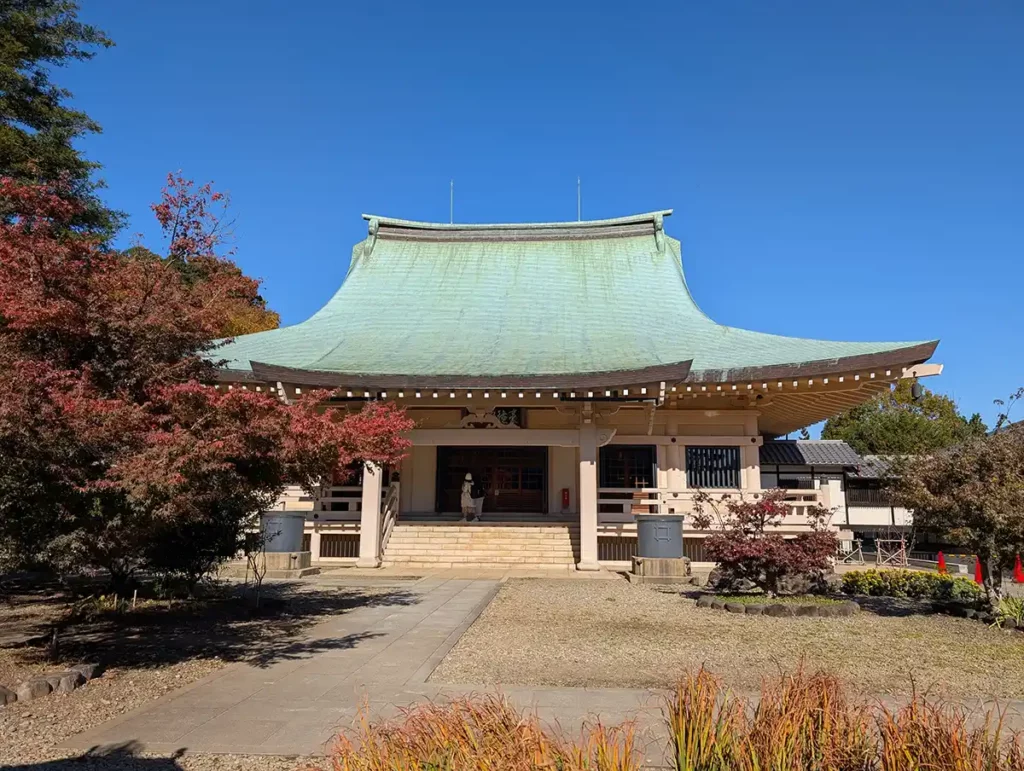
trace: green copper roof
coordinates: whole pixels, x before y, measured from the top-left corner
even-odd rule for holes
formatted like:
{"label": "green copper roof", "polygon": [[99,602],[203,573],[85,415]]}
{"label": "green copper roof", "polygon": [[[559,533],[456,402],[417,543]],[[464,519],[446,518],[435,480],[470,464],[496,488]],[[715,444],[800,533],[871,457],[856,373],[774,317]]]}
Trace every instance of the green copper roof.
{"label": "green copper roof", "polygon": [[664,235],[662,222],[669,211],[611,220],[529,225],[442,225],[369,217],[369,236],[354,247],[347,277],[330,301],[309,319],[294,326],[239,337],[218,350],[228,369],[247,372],[251,361],[291,368],[365,375],[439,376],[546,375],[632,370],[692,360],[690,380],[755,378],[780,367],[884,354],[887,362],[915,363],[929,357],[935,343],[839,342],[778,336],[723,326],[708,318],[693,301],[684,276],[679,242]]}

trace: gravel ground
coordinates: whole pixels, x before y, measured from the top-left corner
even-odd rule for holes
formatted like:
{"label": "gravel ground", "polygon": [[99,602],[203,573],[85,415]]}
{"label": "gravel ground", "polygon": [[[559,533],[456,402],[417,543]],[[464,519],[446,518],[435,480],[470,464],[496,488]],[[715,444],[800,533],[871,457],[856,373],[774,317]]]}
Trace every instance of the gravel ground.
{"label": "gravel ground", "polygon": [[[133,746],[86,756],[57,748],[69,737],[131,711],[153,699],[202,678],[235,661],[270,662],[287,653],[297,634],[326,617],[371,602],[401,599],[402,590],[391,587],[351,587],[312,584],[268,585],[268,613],[255,618],[229,597],[219,602],[169,609],[157,606],[123,616],[76,624],[62,634],[58,663],[49,663],[42,648],[0,648],[0,682],[11,687],[33,675],[57,670],[76,661],[99,661],[106,666],[103,675],[68,695],[52,695],[35,701],[0,707],[0,769],[67,769],[64,759],[73,758],[76,771],[127,769],[134,771],[199,771],[241,769],[256,771],[288,771],[312,768],[316,759],[266,756],[187,755],[174,759],[153,757]],[[0,607],[0,626],[14,609]]]}
{"label": "gravel ground", "polygon": [[1024,697],[1024,634],[991,629],[977,622],[936,615],[917,614],[911,603],[890,603],[878,609],[882,616],[866,610],[849,619],[747,617],[696,608],[693,599],[621,582],[557,580],[510,580],[432,675],[434,681],[463,684],[622,687],[658,687],[670,685],[680,672],[705,665],[738,690],[756,690],[763,676],[800,666],[828,669],[844,677],[855,690],[868,695],[905,695],[915,688],[946,698],[994,697],[1004,699]]}

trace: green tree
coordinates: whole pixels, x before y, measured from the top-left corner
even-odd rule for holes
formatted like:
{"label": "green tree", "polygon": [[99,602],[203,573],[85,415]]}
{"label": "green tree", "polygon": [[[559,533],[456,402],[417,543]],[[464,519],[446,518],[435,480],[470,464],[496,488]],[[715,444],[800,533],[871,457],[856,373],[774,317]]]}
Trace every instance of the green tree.
{"label": "green tree", "polygon": [[1002,596],[1002,572],[1012,566],[1016,555],[1024,551],[1024,430],[1007,430],[971,439],[935,453],[904,458],[896,464],[890,484],[894,499],[901,505],[913,510],[915,528],[941,535],[950,542],[964,547],[978,557],[982,570],[983,583],[990,606],[994,611]]}
{"label": "green tree", "polygon": [[950,397],[932,392],[925,388],[918,399],[913,399],[911,379],[901,379],[894,389],[827,421],[822,432],[822,439],[843,439],[861,454],[904,455],[924,453],[952,446],[970,439],[987,435],[987,428],[977,412],[968,418],[959,412],[956,404]]}
{"label": "green tree", "polygon": [[0,176],[31,183],[61,183],[84,208],[72,225],[110,235],[116,230],[121,215],[106,209],[95,193],[102,184],[91,176],[100,165],[87,159],[74,146],[75,140],[101,129],[86,113],[69,107],[70,92],[51,81],[52,69],[92,58],[99,47],[110,47],[112,43],[103,32],[78,20],[78,4],[72,0],[0,0]]}

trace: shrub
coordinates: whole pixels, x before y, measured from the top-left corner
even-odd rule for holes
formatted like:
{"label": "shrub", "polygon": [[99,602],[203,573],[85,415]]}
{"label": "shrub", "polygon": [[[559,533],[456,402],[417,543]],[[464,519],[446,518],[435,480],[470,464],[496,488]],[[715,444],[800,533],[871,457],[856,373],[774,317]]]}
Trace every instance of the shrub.
{"label": "shrub", "polygon": [[1024,598],[1018,597],[1005,597],[1000,602],[998,612],[998,618],[1001,624],[1005,620],[1009,619],[1014,621],[1019,626],[1024,625]]}
{"label": "shrub", "polygon": [[982,723],[973,729],[969,727],[968,714],[964,708],[947,704],[930,703],[916,695],[907,705],[892,711],[883,709],[878,721],[880,738],[878,755],[880,771],[905,771],[923,769],[939,771],[1019,771],[1024,768],[1024,758],[1020,734],[1012,734],[1004,740],[1004,713],[985,713]]}
{"label": "shrub", "polygon": [[763,682],[756,707],[726,691],[718,679],[703,669],[682,679],[670,697],[666,711],[675,752],[675,768],[680,771],[923,771],[1024,771],[1021,734],[1005,731],[1002,713],[989,711],[973,729],[963,708],[927,701],[918,695],[899,708],[874,707],[851,698],[836,678],[824,673],[807,674],[801,671]]}
{"label": "shrub", "polygon": [[[718,501],[702,491],[695,498],[694,526],[700,529],[709,529],[717,518],[718,529],[706,538],[704,545],[708,558],[718,563],[728,582],[748,582],[770,596],[783,592],[794,593],[803,591],[792,587],[801,583],[810,586],[817,582],[796,579],[820,577],[829,568],[838,547],[837,537],[826,527],[831,512],[819,506],[809,507],[805,513],[809,530],[792,537],[785,537],[778,531],[790,510],[784,490],[771,490],[755,500],[749,501],[724,500]],[[720,512],[719,503],[724,503],[725,513]]]}
{"label": "shrub", "polygon": [[863,571],[850,571],[842,576],[842,589],[846,594],[855,595],[920,598],[953,603],[972,604],[980,598],[981,592],[977,584],[966,578],[925,572],[899,569],[880,570],[871,569]]}
{"label": "shrub", "polygon": [[[916,696],[904,705],[892,708],[853,699],[834,675],[802,671],[763,681],[759,696],[749,702],[724,689],[721,680],[703,668],[682,678],[668,698],[665,711],[677,771],[1024,771],[1021,733],[1006,731],[1001,711],[969,716],[965,709]],[[536,716],[522,713],[497,696],[463,698],[444,705],[430,703],[408,710],[396,721],[372,725],[363,714],[353,736],[340,736],[329,758],[332,771],[638,771],[644,761],[635,750],[633,725],[607,727],[598,723],[584,728],[580,742],[569,742],[546,730]]]}
{"label": "shrub", "polygon": [[580,743],[567,742],[555,737],[543,729],[537,717],[521,713],[499,696],[463,698],[444,705],[429,703],[409,710],[395,723],[371,724],[363,715],[354,738],[340,736],[330,754],[333,771],[477,771],[483,769],[526,771],[545,769],[564,771],[638,771],[640,760],[634,749],[633,729],[630,724],[609,728],[598,723],[586,729]]}

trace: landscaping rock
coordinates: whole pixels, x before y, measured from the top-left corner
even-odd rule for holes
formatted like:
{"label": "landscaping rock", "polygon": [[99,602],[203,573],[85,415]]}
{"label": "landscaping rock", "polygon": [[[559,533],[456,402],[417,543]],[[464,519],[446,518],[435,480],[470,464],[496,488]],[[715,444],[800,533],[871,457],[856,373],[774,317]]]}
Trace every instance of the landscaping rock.
{"label": "landscaping rock", "polygon": [[696,605],[699,608],[711,608],[714,598],[710,595],[705,594],[697,598]]}
{"label": "landscaping rock", "polygon": [[775,604],[767,607],[764,614],[773,617],[792,617],[796,615],[794,607],[786,604]]}
{"label": "landscaping rock", "polygon": [[3,686],[0,686],[0,706],[6,706],[17,701],[17,694],[13,691]]}
{"label": "landscaping rock", "polygon": [[994,617],[989,613],[980,613],[976,614],[975,618],[983,623],[989,624],[994,621]]}
{"label": "landscaping rock", "polygon": [[971,619],[976,617],[977,613],[974,609],[964,608],[962,612],[962,617],[967,619]]}
{"label": "landscaping rock", "polygon": [[840,605],[836,606],[834,612],[837,617],[847,617],[852,616],[860,610],[860,606],[855,602],[844,602]]}
{"label": "landscaping rock", "polygon": [[759,604],[747,604],[744,612],[748,615],[763,615],[765,611],[766,606]]}
{"label": "landscaping rock", "polygon": [[824,575],[819,572],[812,572],[785,576],[779,581],[778,588],[779,594],[792,595],[822,594],[828,591],[829,585]]}
{"label": "landscaping rock", "polygon": [[795,608],[795,615],[799,617],[812,617],[818,615],[818,605],[797,605]]}
{"label": "landscaping rock", "polygon": [[817,606],[817,611],[816,616],[830,618],[837,616],[836,612],[840,606],[831,604],[822,604]]}
{"label": "landscaping rock", "polygon": [[28,702],[43,697],[51,693],[52,689],[51,685],[45,678],[37,677],[24,682],[19,685],[16,692],[18,701]]}
{"label": "landscaping rock", "polygon": [[725,610],[731,613],[742,614],[745,612],[745,608],[744,604],[740,603],[730,602],[726,602],[724,606]]}
{"label": "landscaping rock", "polygon": [[725,608],[725,602],[719,599],[713,599],[710,606],[713,609],[717,610],[721,610]]}
{"label": "landscaping rock", "polygon": [[80,672],[71,670],[63,673],[59,679],[57,686],[53,688],[54,693],[70,693],[87,681]]}
{"label": "landscaping rock", "polygon": [[1012,618],[1005,618],[1002,623],[1003,628],[1010,630],[1015,630],[1018,626],[1017,621]]}
{"label": "landscaping rock", "polygon": [[75,671],[81,674],[85,681],[93,679],[101,674],[100,665],[93,663],[75,664],[69,668],[71,671]]}
{"label": "landscaping rock", "polygon": [[708,575],[707,586],[715,591],[722,592],[739,592],[750,591],[756,588],[754,583],[746,579],[736,577],[719,567],[715,567]]}

